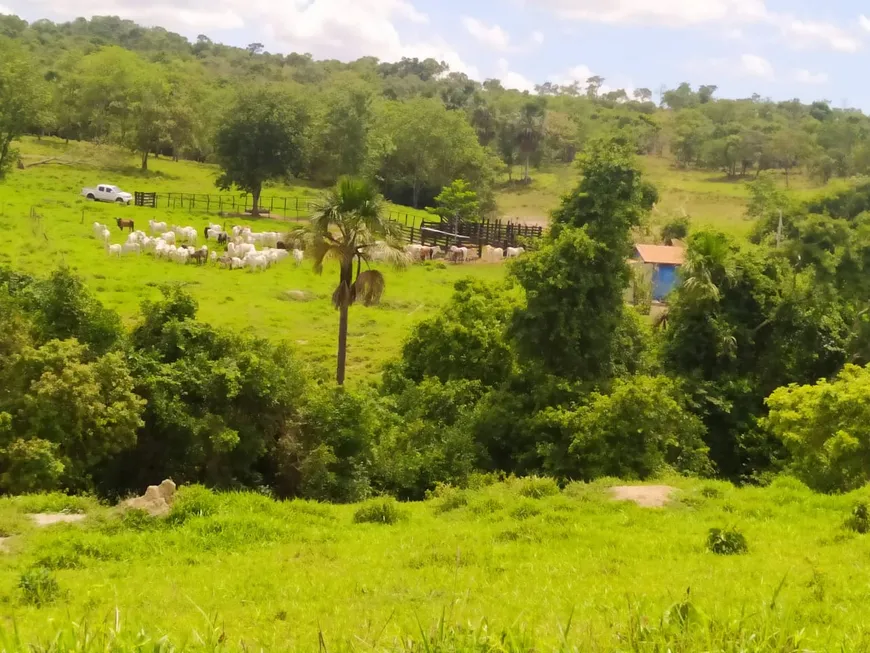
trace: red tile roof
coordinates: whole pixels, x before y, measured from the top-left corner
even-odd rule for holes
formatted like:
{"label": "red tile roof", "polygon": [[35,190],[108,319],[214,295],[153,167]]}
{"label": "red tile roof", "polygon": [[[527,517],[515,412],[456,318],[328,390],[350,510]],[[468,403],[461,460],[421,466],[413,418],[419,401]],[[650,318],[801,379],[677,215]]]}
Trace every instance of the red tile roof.
{"label": "red tile roof", "polygon": [[641,260],[645,263],[651,264],[682,265],[685,260],[685,251],[683,248],[671,246],[649,245],[637,244],[635,248]]}

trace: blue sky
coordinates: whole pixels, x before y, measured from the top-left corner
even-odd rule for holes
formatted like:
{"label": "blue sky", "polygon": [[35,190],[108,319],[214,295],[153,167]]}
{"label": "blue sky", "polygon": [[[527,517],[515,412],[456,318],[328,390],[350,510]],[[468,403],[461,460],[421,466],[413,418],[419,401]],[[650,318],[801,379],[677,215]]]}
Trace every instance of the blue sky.
{"label": "blue sky", "polygon": [[48,18],[57,21],[98,14],[120,15],[148,25],[160,25],[193,38],[201,32],[228,44],[243,45],[257,40],[276,52],[299,51],[346,60],[369,54],[390,61],[405,56],[436,57],[478,79],[497,77],[508,86],[524,89],[545,81],[566,83],[596,75],[604,76],[607,88],[672,87],[681,82],[719,85],[719,97],[747,97],[755,93],[776,99],[829,100],[835,105],[870,109],[870,87],[864,82],[870,51],[870,4],[853,0],[613,0],[233,0],[0,0],[0,13],[15,13],[26,19]]}

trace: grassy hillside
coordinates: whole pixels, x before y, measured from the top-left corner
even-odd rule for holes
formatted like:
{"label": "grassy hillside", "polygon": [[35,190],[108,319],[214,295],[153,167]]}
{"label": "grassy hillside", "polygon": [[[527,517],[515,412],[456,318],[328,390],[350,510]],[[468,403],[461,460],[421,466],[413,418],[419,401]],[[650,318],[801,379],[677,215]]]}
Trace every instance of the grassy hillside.
{"label": "grassy hillside", "polygon": [[[681,169],[674,166],[671,159],[652,156],[639,157],[643,169],[650,181],[656,185],[660,194],[660,200],[652,217],[653,226],[663,224],[672,218],[686,214],[690,216],[693,225],[713,227],[739,237],[748,235],[752,224],[745,216],[748,193],[745,182],[751,180],[730,180],[708,171]],[[561,195],[570,191],[578,182],[578,174],[574,165],[559,165],[534,171],[531,185],[503,184],[498,194],[499,211],[506,217],[517,217],[527,221],[546,223],[550,212],[558,206]],[[821,190],[803,175],[793,173],[790,182],[790,192],[799,197],[804,197]],[[785,189],[785,178],[780,175],[780,185]]]}
{"label": "grassy hillside", "polygon": [[[314,274],[309,260],[300,269],[286,261],[263,273],[182,266],[143,255],[111,259],[91,234],[94,221],[110,225],[113,242],[122,243],[127,238],[114,227],[114,217],[134,218],[139,228],[147,231],[148,219],[198,228],[199,233],[211,221],[252,225],[256,231],[284,231],[294,225],[274,219],[219,218],[204,212],[161,207],[157,210],[92,203],[79,196],[81,187],[113,182],[129,192],[138,191],[216,193],[213,166],[159,159],[145,175],[135,167],[135,160],[114,150],[48,139],[42,141],[26,140],[22,147],[26,165],[60,155],[62,161],[15,171],[0,189],[0,228],[6,243],[0,251],[0,262],[33,274],[46,274],[62,263],[74,268],[101,300],[128,320],[134,320],[142,300],[159,298],[159,285],[168,282],[186,283],[200,303],[200,316],[212,324],[250,331],[263,337],[291,341],[308,360],[333,365],[338,319],[329,299],[337,282],[337,267],[328,264],[322,277]],[[502,278],[504,266],[477,264],[454,266],[435,262],[399,272],[387,269],[387,291],[382,305],[374,308],[354,307],[350,318],[349,379],[356,380],[377,374],[383,362],[396,354],[413,325],[439,308],[450,297],[454,281],[469,274],[488,279]],[[301,186],[273,186],[264,191],[264,196],[315,198],[319,191]],[[286,293],[297,289],[306,293],[310,301],[291,301]],[[414,221],[422,214],[402,207],[389,207]]]}
{"label": "grassy hillside", "polygon": [[[680,489],[673,503],[661,510],[610,501],[606,483],[571,485],[561,492],[544,482],[516,481],[461,493],[452,491],[425,503],[400,505],[398,523],[354,523],[359,506],[331,506],[300,502],[278,503],[259,495],[181,492],[168,521],[119,518],[115,512],[79,499],[38,497],[0,498],[0,521],[10,553],[0,555],[0,646],[7,651],[23,650],[31,643],[61,642],[55,651],[90,642],[82,650],[129,650],[137,643],[156,650],[159,642],[196,650],[433,650],[726,651],[867,650],[865,623],[870,614],[860,574],[870,550],[869,540],[842,526],[856,500],[868,500],[868,490],[842,497],[819,496],[786,478],[765,489],[671,479]],[[705,549],[709,528],[736,527],[746,536],[749,549],[745,555],[714,555]],[[65,508],[88,513],[84,523],[36,529],[24,513]]]}

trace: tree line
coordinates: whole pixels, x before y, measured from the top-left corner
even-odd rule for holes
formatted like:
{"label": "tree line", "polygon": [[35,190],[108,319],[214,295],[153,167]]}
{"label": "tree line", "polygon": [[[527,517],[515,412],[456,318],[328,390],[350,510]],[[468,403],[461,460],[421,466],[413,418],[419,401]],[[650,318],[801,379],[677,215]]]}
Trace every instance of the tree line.
{"label": "tree line", "polygon": [[329,185],[345,174],[377,179],[387,198],[419,208],[428,205],[441,188],[460,177],[469,181],[481,199],[481,210],[494,210],[492,187],[507,177],[507,183],[528,183],[533,169],[548,163],[571,162],[590,140],[612,132],[630,140],[636,153],[670,155],[681,165],[720,171],[731,177],[756,175],[765,170],[803,170],[821,182],[870,171],[869,122],[860,111],[832,108],[828,102],[774,102],[758,95],[738,100],[716,99],[714,85],[659,90],[657,103],[650,89],[603,91],[606,80],[598,76],[568,85],[538,84],[535,94],[506,89],[497,78],[478,82],[434,60],[404,59],[394,64],[367,57],[351,62],[317,61],[307,54],[269,54],[256,42],[245,48],[226,47],[201,34],[194,42],[160,28],[147,28],[110,16],[57,24],[43,19],[30,24],[14,16],[0,16],[0,50],[5,64],[0,73],[3,100],[0,105],[0,175],[16,163],[11,144],[21,133],[52,134],[63,138],[115,143],[137,153],[144,170],[153,154],[204,161],[217,161],[216,140],[223,125],[243,107],[254,111],[267,89],[286,110],[294,146],[293,161],[281,173]]}

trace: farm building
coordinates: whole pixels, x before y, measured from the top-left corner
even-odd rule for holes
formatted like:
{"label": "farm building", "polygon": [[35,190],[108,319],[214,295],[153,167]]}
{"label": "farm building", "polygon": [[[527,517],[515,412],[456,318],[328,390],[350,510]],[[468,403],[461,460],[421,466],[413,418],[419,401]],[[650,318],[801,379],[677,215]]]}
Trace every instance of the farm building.
{"label": "farm building", "polygon": [[642,265],[652,283],[653,299],[662,302],[676,285],[678,268],[683,264],[685,257],[685,251],[682,247],[638,244],[635,248],[633,259],[637,264]]}

